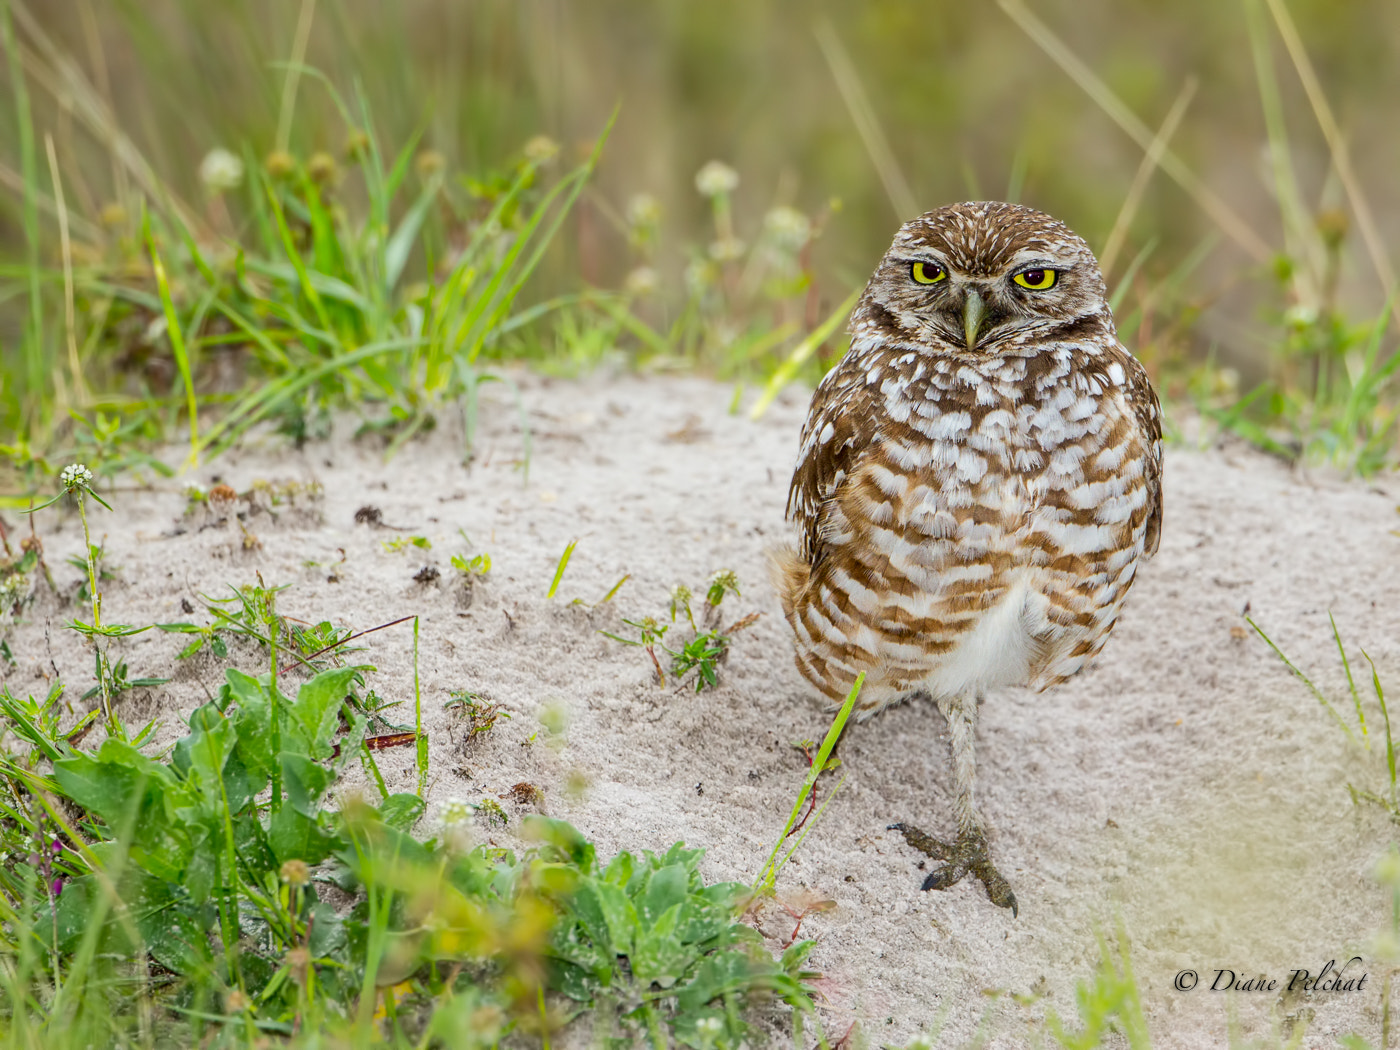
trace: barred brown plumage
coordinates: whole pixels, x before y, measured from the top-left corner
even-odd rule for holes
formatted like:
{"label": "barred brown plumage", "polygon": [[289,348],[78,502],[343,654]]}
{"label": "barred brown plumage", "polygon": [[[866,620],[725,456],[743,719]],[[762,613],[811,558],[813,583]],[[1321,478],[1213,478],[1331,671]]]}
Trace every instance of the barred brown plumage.
{"label": "barred brown plumage", "polygon": [[959,840],[947,846],[912,827],[897,825],[911,844],[948,862],[925,881],[924,888],[947,888],[969,871],[981,878],[994,902],[1016,909],[1014,893],[991,864],[974,799],[974,732],[978,701],[988,689],[1014,684],[1046,689],[1076,674],[1102,649],[1141,562],[1158,548],[1161,519],[1161,416],[1146,371],[1119,342],[1099,267],[1088,245],[1061,222],[1014,203],[968,202],[931,211],[901,227],[850,318],[851,348],[814,392],[789,496],[788,516],[799,528],[799,549],[778,555],[776,579],[802,674],[827,697],[842,698],[862,670],[867,674],[858,709],[861,718],[918,692],[931,696],[949,721],[958,804]]}

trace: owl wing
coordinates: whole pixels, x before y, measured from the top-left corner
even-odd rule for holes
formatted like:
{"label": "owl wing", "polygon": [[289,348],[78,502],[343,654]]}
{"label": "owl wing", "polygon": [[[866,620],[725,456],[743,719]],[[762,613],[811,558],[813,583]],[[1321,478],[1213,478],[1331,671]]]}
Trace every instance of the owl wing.
{"label": "owl wing", "polygon": [[1127,364],[1127,396],[1140,431],[1148,442],[1145,470],[1145,480],[1148,498],[1144,553],[1147,557],[1156,553],[1160,545],[1162,516],[1162,414],[1159,400],[1141,363],[1124,348],[1123,355]]}
{"label": "owl wing", "polygon": [[864,371],[841,364],[825,377],[815,392],[802,434],[798,461],[790,486],[786,517],[799,525],[801,556],[813,568],[823,559],[833,530],[840,530],[836,500],[842,487],[878,434],[875,405]]}

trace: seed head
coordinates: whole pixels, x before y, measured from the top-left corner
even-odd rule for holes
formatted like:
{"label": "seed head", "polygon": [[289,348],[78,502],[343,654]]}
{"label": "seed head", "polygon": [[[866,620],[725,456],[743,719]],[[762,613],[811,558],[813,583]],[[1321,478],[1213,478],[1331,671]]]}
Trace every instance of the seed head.
{"label": "seed head", "polygon": [[307,173],[314,182],[321,185],[331,185],[338,179],[339,173],[338,165],[334,157],[328,152],[320,151],[311,156],[307,164]]}
{"label": "seed head", "polygon": [[362,129],[352,129],[347,136],[344,147],[345,156],[352,160],[357,160],[367,155],[369,151],[370,141],[368,134]]}
{"label": "seed head", "polygon": [[630,225],[636,227],[652,227],[658,224],[661,218],[661,207],[656,198],[649,194],[642,193],[632,197],[627,206],[627,220]]}
{"label": "seed head", "polygon": [[415,167],[420,177],[427,178],[444,171],[446,165],[446,160],[443,154],[436,150],[422,150],[415,159]]}
{"label": "seed head", "polygon": [[711,258],[718,262],[728,262],[742,258],[746,249],[746,245],[742,239],[730,236],[716,241],[710,245],[709,252]]}
{"label": "seed head", "polygon": [[207,191],[215,196],[238,187],[242,182],[244,171],[243,162],[234,154],[224,148],[216,148],[209,151],[199,165],[199,176]]}
{"label": "seed head", "polygon": [[238,989],[233,989],[226,994],[224,1001],[225,1012],[230,1015],[242,1013],[251,1006],[251,1001],[245,993]]}
{"label": "seed head", "polygon": [[1345,239],[1349,228],[1349,219],[1347,213],[1339,209],[1325,209],[1318,214],[1315,221],[1317,230],[1326,247],[1330,250],[1336,251]]}
{"label": "seed head", "polygon": [[275,179],[282,179],[290,176],[296,169],[296,160],[288,151],[276,150],[267,155],[264,160],[264,167],[268,175]]}
{"label": "seed head", "polygon": [[545,135],[537,135],[529,140],[525,145],[523,151],[525,158],[534,164],[541,165],[550,161],[558,154],[560,147],[557,142]]}
{"label": "seed head", "polygon": [[306,885],[310,879],[310,872],[307,863],[300,859],[290,859],[281,865],[279,873],[282,880],[292,887],[298,887]]}
{"label": "seed head", "polygon": [[648,296],[655,293],[659,287],[659,279],[656,270],[649,266],[639,266],[632,270],[627,276],[624,282],[624,288],[630,294],[638,296]]}
{"label": "seed head", "polygon": [[766,215],[764,221],[764,230],[772,242],[781,249],[795,253],[805,246],[811,236],[811,223],[805,214],[791,207],[781,206],[771,209]]}
{"label": "seed head", "polygon": [[739,184],[739,175],[735,170],[722,162],[712,160],[703,166],[696,175],[695,182],[697,189],[703,196],[711,198],[733,192]]}

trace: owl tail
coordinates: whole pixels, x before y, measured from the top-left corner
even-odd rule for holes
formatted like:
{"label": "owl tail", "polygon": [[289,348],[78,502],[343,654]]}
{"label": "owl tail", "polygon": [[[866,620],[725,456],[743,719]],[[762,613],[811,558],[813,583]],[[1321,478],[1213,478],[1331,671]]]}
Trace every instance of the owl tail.
{"label": "owl tail", "polygon": [[767,552],[769,564],[770,579],[778,594],[785,618],[791,622],[798,597],[807,585],[810,574],[810,566],[792,546],[785,545],[780,547],[770,548]]}

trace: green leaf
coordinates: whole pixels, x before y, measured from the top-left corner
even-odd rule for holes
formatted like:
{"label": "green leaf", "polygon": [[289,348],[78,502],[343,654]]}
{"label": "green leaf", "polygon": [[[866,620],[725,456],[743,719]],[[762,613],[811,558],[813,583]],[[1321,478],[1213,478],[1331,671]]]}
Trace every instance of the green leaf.
{"label": "green leaf", "polygon": [[414,793],[396,793],[385,799],[379,808],[381,819],[390,826],[404,832],[409,832],[426,809],[426,803]]}
{"label": "green leaf", "polygon": [[384,282],[386,295],[391,293],[398,282],[423,222],[437,197],[441,184],[440,178],[433,178],[427,185],[418,199],[404,216],[399,225],[387,242],[384,252]]}
{"label": "green leaf", "polygon": [[637,906],[642,922],[647,925],[658,923],[661,916],[677,908],[686,901],[689,892],[690,872],[681,864],[669,864],[651,873],[642,892],[637,899]]}
{"label": "green leaf", "polygon": [[306,752],[314,759],[329,758],[334,750],[331,741],[338,726],[342,704],[352,685],[361,675],[361,668],[350,667],[333,669],[319,673],[300,687],[296,700],[290,706],[290,714],[299,731]]}
{"label": "green leaf", "polygon": [[657,982],[663,989],[672,987],[696,959],[699,952],[682,944],[677,935],[677,928],[682,905],[677,903],[659,916],[653,924],[643,929],[637,938],[634,950],[629,957],[634,975],[643,982]]}
{"label": "green leaf", "polygon": [[738,951],[725,951],[712,954],[702,960],[694,977],[677,994],[677,1006],[682,1011],[693,1011],[727,994],[738,992],[747,988],[756,972],[755,965],[748,955]]}
{"label": "green leaf", "polygon": [[283,751],[279,757],[288,804],[303,815],[314,820],[319,812],[319,800],[329,784],[330,778],[326,770],[302,755]]}
{"label": "green leaf", "polygon": [[597,895],[598,903],[613,951],[619,955],[632,955],[634,937],[639,925],[639,918],[635,907],[622,888],[611,883],[595,883],[594,887]]}
{"label": "green leaf", "polygon": [[268,843],[279,863],[298,858],[309,864],[316,864],[325,859],[336,846],[336,841],[322,830],[317,822],[290,804],[279,809],[270,819],[268,831]]}

